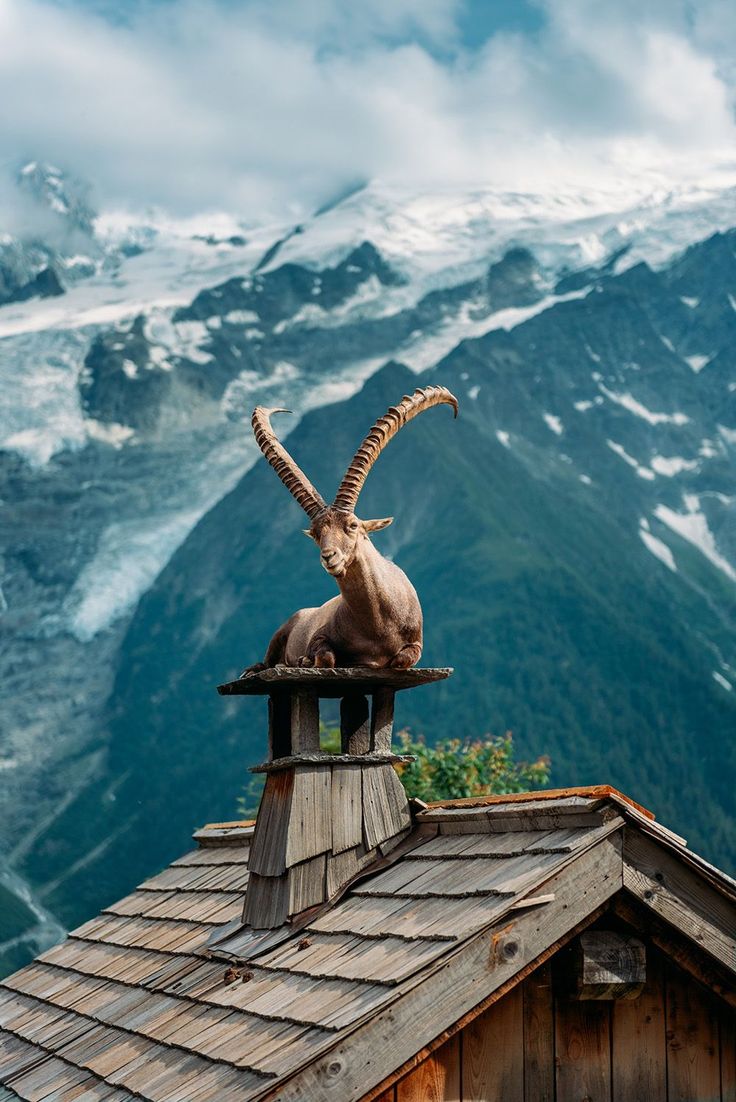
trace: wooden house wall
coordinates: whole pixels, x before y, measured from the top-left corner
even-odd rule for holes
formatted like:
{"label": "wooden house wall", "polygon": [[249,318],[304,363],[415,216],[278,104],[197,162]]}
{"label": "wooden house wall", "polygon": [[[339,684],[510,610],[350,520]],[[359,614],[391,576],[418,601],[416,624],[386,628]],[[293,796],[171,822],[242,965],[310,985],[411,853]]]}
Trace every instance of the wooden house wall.
{"label": "wooden house wall", "polygon": [[554,995],[550,963],[543,966],[441,1046],[391,1088],[379,1096],[376,1102],[736,1102],[736,1013],[653,948],[648,950],[648,983],[637,1000],[612,1002],[578,1001]]}

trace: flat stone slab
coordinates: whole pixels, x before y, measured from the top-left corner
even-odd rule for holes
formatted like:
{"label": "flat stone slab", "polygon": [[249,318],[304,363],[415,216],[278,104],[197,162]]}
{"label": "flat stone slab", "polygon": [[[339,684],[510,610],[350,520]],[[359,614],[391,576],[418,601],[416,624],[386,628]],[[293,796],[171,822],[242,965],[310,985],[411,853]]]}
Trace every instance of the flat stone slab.
{"label": "flat stone slab", "polygon": [[275,759],[249,768],[250,773],[268,773],[303,766],[309,766],[353,765],[363,768],[367,766],[377,766],[386,764],[409,763],[416,761],[416,756],[411,754],[376,753],[372,752],[360,755],[320,753],[316,753],[292,756]]}
{"label": "flat stone slab", "polygon": [[341,698],[353,692],[368,694],[382,688],[398,691],[446,679],[452,674],[454,668],[412,668],[403,670],[386,668],[357,667],[335,668],[299,668],[283,666],[277,666],[265,670],[248,674],[234,681],[220,685],[217,690],[220,695],[270,695],[300,691],[309,691],[322,698]]}

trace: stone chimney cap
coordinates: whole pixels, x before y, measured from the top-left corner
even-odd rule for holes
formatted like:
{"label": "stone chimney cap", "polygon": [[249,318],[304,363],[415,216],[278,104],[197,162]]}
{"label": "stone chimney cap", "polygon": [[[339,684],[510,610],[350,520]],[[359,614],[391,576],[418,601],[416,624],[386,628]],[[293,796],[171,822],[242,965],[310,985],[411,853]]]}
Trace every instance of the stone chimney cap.
{"label": "stone chimney cap", "polygon": [[411,688],[446,679],[452,674],[454,668],[418,668],[403,669],[359,667],[325,668],[296,668],[283,665],[248,674],[236,680],[218,686],[218,694],[223,695],[272,695],[279,692],[311,692],[322,698],[341,698],[356,692],[368,694],[382,688],[394,691]]}

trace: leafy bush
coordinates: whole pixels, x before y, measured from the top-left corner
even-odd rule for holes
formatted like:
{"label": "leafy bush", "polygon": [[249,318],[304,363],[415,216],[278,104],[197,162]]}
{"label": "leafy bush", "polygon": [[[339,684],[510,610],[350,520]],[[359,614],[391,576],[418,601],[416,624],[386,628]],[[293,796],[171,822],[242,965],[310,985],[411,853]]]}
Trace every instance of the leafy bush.
{"label": "leafy bush", "polygon": [[544,787],[549,782],[550,760],[545,756],[530,764],[515,762],[512,736],[509,732],[502,736],[487,736],[474,740],[445,737],[430,747],[421,736],[414,740],[406,730],[397,735],[397,748],[400,753],[415,755],[416,761],[396,766],[408,796],[418,798],[427,802],[485,795],[520,792]]}

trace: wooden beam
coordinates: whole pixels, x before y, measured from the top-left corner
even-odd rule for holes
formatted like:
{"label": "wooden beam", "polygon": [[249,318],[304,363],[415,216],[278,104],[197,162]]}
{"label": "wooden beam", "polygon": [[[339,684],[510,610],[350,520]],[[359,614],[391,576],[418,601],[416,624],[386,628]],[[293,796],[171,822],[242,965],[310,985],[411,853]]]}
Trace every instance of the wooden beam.
{"label": "wooden beam", "polygon": [[367,697],[360,693],[350,693],[342,698],[340,705],[341,748],[344,754],[359,755],[367,754],[370,749],[370,736],[369,709]]}
{"label": "wooden beam", "polygon": [[554,1102],[555,1090],[554,1033],[554,1003],[551,962],[547,961],[526,978],[521,986],[523,990],[524,1010],[523,1040],[524,1048],[524,1090],[525,1102]]}
{"label": "wooden beam", "polygon": [[600,1000],[633,999],[640,995],[646,981],[646,952],[644,944],[640,939],[613,931],[598,929],[584,932],[571,947],[569,977],[571,996],[581,1001]]}
{"label": "wooden beam", "polygon": [[394,703],[395,693],[393,689],[387,688],[376,689],[372,696],[370,748],[372,752],[384,753],[389,754],[391,750],[394,713]]}
{"label": "wooden beam", "polygon": [[669,925],[641,903],[626,892],[613,900],[612,907],[615,914],[628,924],[731,1007],[736,1008],[736,981],[731,973],[697,946],[682,931]]}
{"label": "wooden beam", "polygon": [[319,753],[320,749],[319,726],[319,706],[318,699],[313,692],[295,692],[291,697],[291,715],[290,719],[291,739],[291,754],[295,755]]}
{"label": "wooden beam", "polygon": [[272,761],[280,758],[287,757],[291,754],[291,697],[286,695],[270,696],[268,702],[268,727],[269,759]]}
{"label": "wooden beam", "polygon": [[690,939],[736,975],[736,906],[673,853],[633,827],[627,826],[624,832],[623,886],[650,910],[687,935]]}
{"label": "wooden beam", "polygon": [[260,1098],[283,1102],[353,1102],[370,1096],[374,1087],[388,1088],[387,1073],[400,1068],[446,1030],[459,1028],[465,1016],[480,1012],[507,983],[512,986],[557,947],[579,923],[584,923],[622,887],[621,835],[617,832],[573,859],[544,885],[556,897],[546,906],[512,914],[441,957],[432,969],[419,972],[408,989],[399,989],[395,1000],[378,1014],[354,1028],[329,1049],[275,1089],[264,1091]]}

